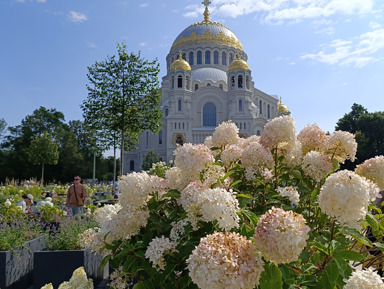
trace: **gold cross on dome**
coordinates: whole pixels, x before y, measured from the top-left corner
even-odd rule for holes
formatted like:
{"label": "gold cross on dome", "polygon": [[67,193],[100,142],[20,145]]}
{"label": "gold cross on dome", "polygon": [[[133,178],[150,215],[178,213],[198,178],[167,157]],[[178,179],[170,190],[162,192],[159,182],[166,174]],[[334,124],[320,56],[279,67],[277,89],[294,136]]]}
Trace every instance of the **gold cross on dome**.
{"label": "gold cross on dome", "polygon": [[207,0],[205,0],[201,3],[206,6],[206,9],[211,3],[211,1]]}

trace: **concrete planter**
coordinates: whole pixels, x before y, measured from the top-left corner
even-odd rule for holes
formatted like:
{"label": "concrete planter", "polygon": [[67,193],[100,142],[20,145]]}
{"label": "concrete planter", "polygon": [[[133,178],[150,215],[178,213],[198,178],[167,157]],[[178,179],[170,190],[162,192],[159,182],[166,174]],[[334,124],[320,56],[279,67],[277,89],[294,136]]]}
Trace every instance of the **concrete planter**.
{"label": "concrete planter", "polygon": [[48,283],[52,283],[53,287],[57,288],[61,283],[70,279],[74,270],[83,265],[88,278],[92,278],[95,287],[102,281],[107,272],[105,270],[108,270],[108,264],[101,273],[100,268],[103,257],[102,255],[94,253],[88,250],[70,250],[64,251],[43,251],[35,252],[34,257],[34,270],[33,272],[34,288],[40,288]]}
{"label": "concrete planter", "polygon": [[26,243],[25,247],[14,250],[4,251],[0,251],[0,288],[5,289],[13,289],[26,288],[33,283],[33,274],[34,256],[33,252],[41,250],[45,248],[45,236],[40,237]]}

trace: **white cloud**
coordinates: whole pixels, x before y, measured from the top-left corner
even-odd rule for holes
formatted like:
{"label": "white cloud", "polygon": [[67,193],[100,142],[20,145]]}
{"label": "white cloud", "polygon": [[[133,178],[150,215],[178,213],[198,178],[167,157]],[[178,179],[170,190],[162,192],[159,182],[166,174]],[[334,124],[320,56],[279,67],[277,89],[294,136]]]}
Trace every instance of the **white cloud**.
{"label": "white cloud", "polygon": [[315,61],[335,65],[341,65],[345,66],[352,65],[356,67],[362,67],[372,62],[380,60],[377,55],[379,51],[384,51],[384,29],[379,25],[373,25],[378,28],[376,29],[349,40],[335,39],[329,44],[324,46],[322,50],[316,53],[311,53],[301,56],[302,59],[311,59]]}
{"label": "white cloud", "polygon": [[147,3],[143,3],[139,5],[141,6],[139,7],[144,8],[149,6],[149,4]]}
{"label": "white cloud", "polygon": [[96,44],[91,42],[87,42],[88,47],[91,48],[97,48]]}
{"label": "white cloud", "polygon": [[83,22],[87,20],[87,16],[85,14],[78,12],[74,11],[70,11],[68,18],[69,21],[74,22]]}
{"label": "white cloud", "polygon": [[[343,15],[373,13],[375,1],[380,1],[378,0],[292,0],[216,0],[209,8],[211,14],[216,14],[222,16],[235,18],[241,15],[259,13],[267,21],[279,24],[289,21],[299,22],[305,19],[313,19],[331,16],[335,14],[345,14]],[[202,14],[203,9],[202,5],[191,5],[186,8],[188,12],[183,15],[189,17]]]}
{"label": "white cloud", "polygon": [[146,42],[142,42],[139,44],[142,48],[143,47],[147,46],[147,43]]}

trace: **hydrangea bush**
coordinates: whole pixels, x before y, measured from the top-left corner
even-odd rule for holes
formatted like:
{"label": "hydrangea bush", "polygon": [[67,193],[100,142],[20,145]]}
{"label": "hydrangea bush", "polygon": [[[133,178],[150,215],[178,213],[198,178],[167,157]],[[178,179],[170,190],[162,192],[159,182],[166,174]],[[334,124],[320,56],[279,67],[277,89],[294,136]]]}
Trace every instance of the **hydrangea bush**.
{"label": "hydrangea bush", "polygon": [[[338,288],[384,288],[384,284],[380,276],[384,246],[382,239],[384,228],[382,210],[374,202],[384,188],[383,181],[384,160],[382,156],[371,159],[357,167],[356,171],[340,170],[340,164],[347,160],[354,161],[357,147],[354,135],[347,132],[337,131],[330,135],[325,134],[316,124],[308,125],[297,135],[294,120],[291,116],[280,116],[267,123],[262,135],[240,138],[235,124],[229,121],[219,125],[211,137],[207,138],[204,144],[185,144],[174,151],[174,166],[159,165],[149,172],[132,173],[121,177],[119,181],[120,200],[118,204],[105,206],[95,211],[98,227],[86,231],[82,236],[82,245],[105,254],[104,263],[110,262],[110,266],[115,269],[111,288],[170,288],[196,288],[205,289],[240,288],[244,289],[305,288],[333,289]],[[156,176],[150,172],[162,172]]]}

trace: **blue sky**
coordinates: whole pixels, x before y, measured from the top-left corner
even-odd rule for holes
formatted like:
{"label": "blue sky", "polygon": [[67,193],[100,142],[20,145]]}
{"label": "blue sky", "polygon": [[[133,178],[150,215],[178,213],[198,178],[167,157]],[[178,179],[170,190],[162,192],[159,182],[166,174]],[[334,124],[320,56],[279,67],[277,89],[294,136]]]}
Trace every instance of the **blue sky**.
{"label": "blue sky", "polygon": [[[266,93],[278,95],[289,108],[295,120],[298,131],[307,124],[317,123],[323,130],[332,132],[338,119],[349,112],[353,103],[361,104],[371,112],[384,110],[384,0],[243,0],[239,1],[211,0],[210,19],[222,23],[234,32],[243,44],[256,87]],[[140,49],[143,57],[149,60],[158,59],[161,66],[160,78],[165,75],[165,58],[173,42],[180,32],[191,24],[203,20],[203,9],[202,0],[146,0],[0,0],[0,118],[4,118],[10,127],[19,125],[22,119],[41,106],[53,108],[64,113],[66,121],[82,119],[81,103],[87,96],[87,67],[117,53],[117,43],[126,42],[128,50],[137,53]]]}

